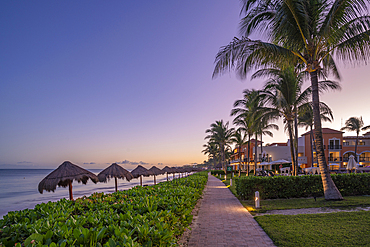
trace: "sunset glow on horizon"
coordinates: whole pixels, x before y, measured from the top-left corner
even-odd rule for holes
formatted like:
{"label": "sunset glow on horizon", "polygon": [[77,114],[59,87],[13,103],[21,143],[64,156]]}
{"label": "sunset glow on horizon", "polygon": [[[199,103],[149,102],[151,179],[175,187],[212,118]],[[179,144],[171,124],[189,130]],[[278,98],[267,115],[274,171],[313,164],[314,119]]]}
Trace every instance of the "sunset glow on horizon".
{"label": "sunset glow on horizon", "polygon": [[[107,2],[89,1],[51,1],[33,2],[2,1],[1,6],[0,24],[2,32],[1,39],[0,110],[0,168],[55,168],[66,160],[89,169],[104,168],[115,161],[130,169],[139,164],[146,166],[178,166],[195,163],[201,163],[208,158],[202,153],[206,129],[216,120],[232,121],[230,114],[234,101],[241,99],[243,90],[248,88],[262,89],[263,80],[239,80],[233,71],[212,80],[215,57],[220,48],[228,44],[238,33],[240,0],[170,1],[111,1]],[[342,91],[324,93],[320,99],[330,106],[334,114],[334,121],[322,126],[339,130],[347,119],[354,116],[362,116],[365,125],[370,125],[370,116],[367,106],[370,66],[345,64],[337,62],[340,70]],[[280,131],[274,131],[274,137],[264,137],[264,143],[287,142],[287,136],[279,119]],[[307,131],[300,129],[300,135]],[[356,135],[350,132],[345,135]]]}

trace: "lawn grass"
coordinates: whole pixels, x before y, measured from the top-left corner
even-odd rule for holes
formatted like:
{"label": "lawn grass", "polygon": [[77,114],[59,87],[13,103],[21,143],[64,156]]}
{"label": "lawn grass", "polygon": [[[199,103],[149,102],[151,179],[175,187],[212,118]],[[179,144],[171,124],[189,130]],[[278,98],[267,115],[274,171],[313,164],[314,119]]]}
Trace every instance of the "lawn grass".
{"label": "lawn grass", "polygon": [[321,207],[336,208],[347,209],[357,207],[366,207],[370,206],[370,196],[348,196],[343,198],[345,200],[337,201],[327,201],[322,197],[316,199],[312,198],[299,198],[283,199],[279,199],[261,200],[260,203],[261,209],[254,209],[254,200],[246,200],[240,202],[246,207],[254,216],[257,213],[263,213],[270,210],[298,209],[303,208],[316,208]]}
{"label": "lawn grass", "polygon": [[[370,226],[370,212],[366,211],[360,211],[356,212],[347,212],[316,214],[284,215],[267,215],[254,217],[256,220],[277,246],[370,246],[370,234],[367,233]],[[298,209],[305,208],[316,208],[321,207],[346,209],[358,207],[370,207],[370,196],[349,196],[340,201],[326,201],[323,197],[317,198],[302,198],[280,199],[263,200],[260,202],[261,208],[255,209],[253,200],[240,201],[250,212],[253,215],[272,210]],[[228,174],[227,179],[223,181],[236,196],[235,185],[229,187],[231,174]]]}
{"label": "lawn grass", "polygon": [[277,246],[356,246],[370,246],[370,234],[368,234],[368,230],[370,227],[370,212],[364,211],[358,212],[348,212],[332,213],[305,215],[268,215],[255,217],[256,220]]}

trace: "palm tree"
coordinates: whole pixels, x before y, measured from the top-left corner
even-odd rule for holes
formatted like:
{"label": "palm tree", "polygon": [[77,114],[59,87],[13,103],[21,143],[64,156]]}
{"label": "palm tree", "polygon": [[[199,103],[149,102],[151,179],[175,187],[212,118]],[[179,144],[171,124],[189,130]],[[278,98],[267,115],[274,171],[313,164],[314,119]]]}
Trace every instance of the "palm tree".
{"label": "palm tree", "polygon": [[[236,68],[241,75],[245,76],[248,71],[256,67],[274,64],[288,63],[296,65],[298,63],[302,64],[310,75],[312,91],[312,97],[315,132],[320,170],[322,177],[325,199],[330,200],[339,200],[343,198],[331,178],[326,161],[324,151],[319,105],[318,77],[325,76],[331,73],[334,77],[340,78],[333,56],[344,61],[367,62],[370,56],[370,44],[369,40],[370,26],[370,16],[366,15],[368,1],[356,0],[303,0],[299,1],[291,0],[258,1],[254,0],[243,0],[243,11],[245,15],[241,22],[240,31],[244,37],[240,39],[236,38],[229,45],[224,47],[217,55],[214,76],[219,74],[228,69]],[[256,31],[267,36],[267,42],[245,38]]]}
{"label": "palm tree", "polygon": [[355,159],[358,163],[357,155],[357,151],[358,141],[359,134],[361,130],[366,130],[370,128],[370,125],[365,127],[364,128],[364,123],[362,119],[362,115],[361,117],[351,117],[345,122],[345,126],[341,128],[341,130],[352,131],[356,131],[356,135],[355,150]]}
{"label": "palm tree", "polygon": [[217,144],[218,143],[209,142],[208,143],[203,145],[203,146],[205,149],[201,151],[206,155],[208,155],[210,161],[211,159],[215,168],[217,163],[218,158],[219,148]]}
{"label": "palm tree", "polygon": [[267,118],[268,115],[267,115],[260,119],[260,121],[256,122],[258,123],[257,127],[257,131],[260,136],[261,146],[261,156],[263,152],[263,147],[262,142],[263,144],[262,138],[263,140],[263,135],[267,135],[271,137],[273,137],[273,133],[269,130],[279,130],[279,129],[278,125],[271,123],[268,122],[272,119]]}
{"label": "palm tree", "polygon": [[[263,109],[263,103],[260,96],[260,91],[256,90],[251,90],[247,89],[243,91],[243,99],[234,102],[234,107],[231,112],[231,116],[235,116],[233,123],[238,126],[243,127],[248,134],[248,166],[247,173],[249,176],[250,160],[250,137],[254,134],[257,136],[258,128],[257,129],[258,120],[261,116],[261,109]],[[255,157],[254,174],[256,176],[257,160]],[[257,137],[255,139],[255,146],[257,149]],[[256,148],[255,154],[257,154],[257,150]]]}
{"label": "palm tree", "polygon": [[241,169],[242,159],[241,150],[242,146],[243,146],[247,143],[247,139],[248,133],[247,135],[243,128],[238,128],[235,132],[232,138],[232,142],[236,144],[238,151],[239,163],[238,167],[239,173],[239,178],[241,175]]}
{"label": "palm tree", "polygon": [[229,147],[234,132],[234,128],[229,128],[229,122],[224,123],[223,120],[222,120],[214,122],[209,126],[212,128],[205,130],[208,135],[204,138],[209,140],[210,142],[217,143],[219,147],[220,156],[222,167],[226,175],[226,157],[225,153]]}
{"label": "palm tree", "polygon": [[251,137],[253,134],[253,122],[250,116],[244,115],[245,116],[235,118],[233,121],[234,124],[241,127],[238,128],[243,130],[241,131],[244,131],[248,137],[247,144],[247,154],[244,154],[244,157],[248,157],[244,159],[247,164],[247,176],[249,176],[250,168],[250,145]]}
{"label": "palm tree", "polygon": [[[298,125],[299,127],[303,127],[307,130],[310,130],[310,137],[311,157],[312,162],[311,166],[313,166],[314,159],[313,154],[313,149],[317,150],[316,149],[316,147],[313,134],[313,123],[314,125],[313,113],[311,104],[310,104],[305,107],[301,108],[298,115]],[[324,103],[322,102],[320,103],[321,121],[325,121],[330,122],[333,120],[333,115],[331,109]],[[315,145],[314,147],[312,146]]]}
{"label": "palm tree", "polygon": [[261,93],[265,101],[270,107],[268,113],[270,116],[283,117],[286,129],[288,130],[290,141],[290,148],[292,164],[295,175],[297,175],[297,166],[298,168],[296,157],[294,150],[294,144],[295,140],[294,135],[297,139],[297,134],[293,134],[294,122],[296,116],[297,110],[305,105],[309,102],[309,98],[311,94],[311,89],[307,88],[302,93],[303,75],[297,73],[294,68],[290,67],[282,69],[265,69],[257,71],[251,78],[266,77],[270,77]]}

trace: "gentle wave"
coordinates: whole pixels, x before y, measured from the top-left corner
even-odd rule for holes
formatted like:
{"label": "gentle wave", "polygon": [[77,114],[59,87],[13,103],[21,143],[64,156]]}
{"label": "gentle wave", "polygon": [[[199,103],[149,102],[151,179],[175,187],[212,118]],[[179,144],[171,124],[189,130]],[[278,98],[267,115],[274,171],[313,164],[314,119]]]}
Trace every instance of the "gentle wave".
{"label": "gentle wave", "polygon": [[[69,198],[69,193],[68,188],[57,187],[55,192],[48,192],[44,191],[42,195],[38,191],[38,183],[53,170],[49,169],[0,169],[0,219],[10,211],[15,211],[22,210],[27,208],[31,209],[36,205],[44,202],[60,200],[62,198]],[[86,185],[73,181],[73,194],[74,198],[91,195],[91,194],[96,192],[113,193],[115,190],[115,184],[114,179],[112,179],[106,183],[99,183],[95,184],[89,180]],[[136,186],[140,185],[140,179],[134,179],[129,182],[118,178],[118,190],[126,190]],[[153,175],[149,177],[143,177],[143,185],[153,185],[154,181]],[[166,175],[155,176],[157,183],[167,180]],[[100,169],[91,169],[90,171],[97,175],[101,170]],[[172,179],[173,175],[168,175],[169,179]]]}

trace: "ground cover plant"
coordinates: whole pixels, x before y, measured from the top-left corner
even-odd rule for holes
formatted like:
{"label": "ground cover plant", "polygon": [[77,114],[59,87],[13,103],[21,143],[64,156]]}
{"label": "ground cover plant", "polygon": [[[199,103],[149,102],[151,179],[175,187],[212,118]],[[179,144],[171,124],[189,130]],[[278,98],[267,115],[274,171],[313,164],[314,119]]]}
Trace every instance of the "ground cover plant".
{"label": "ground cover plant", "polygon": [[191,211],[200,197],[207,181],[207,172],[202,172],[187,177],[161,183],[154,186],[142,187],[138,186],[131,189],[110,194],[98,193],[72,201],[63,199],[57,202],[50,202],[37,205],[32,209],[10,212],[0,221],[0,246],[104,246],[108,247],[119,246],[167,246],[174,245],[179,237],[192,220]]}
{"label": "ground cover plant", "polygon": [[319,214],[285,215],[268,215],[255,217],[256,220],[277,246],[295,246],[293,247],[302,246],[368,246],[370,242],[370,235],[367,233],[370,226],[370,212],[364,211],[360,212],[332,213]]}

